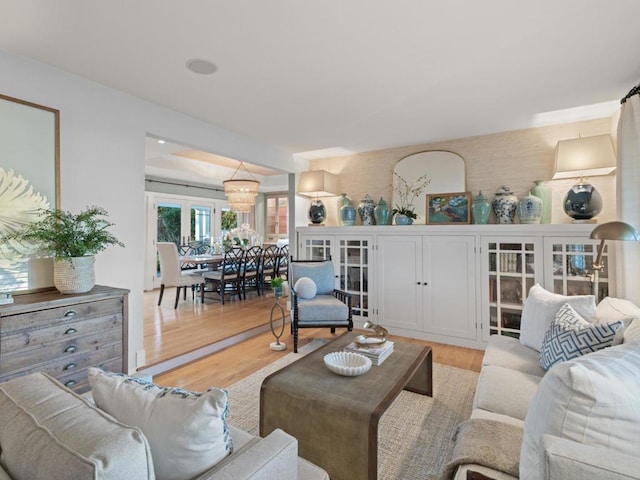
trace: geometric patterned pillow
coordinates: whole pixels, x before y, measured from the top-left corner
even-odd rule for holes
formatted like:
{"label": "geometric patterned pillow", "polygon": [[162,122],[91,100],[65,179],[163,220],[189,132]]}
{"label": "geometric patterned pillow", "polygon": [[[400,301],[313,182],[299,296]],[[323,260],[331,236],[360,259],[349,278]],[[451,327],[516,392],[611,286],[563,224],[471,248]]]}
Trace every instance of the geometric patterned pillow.
{"label": "geometric patterned pillow", "polygon": [[545,335],[540,353],[539,363],[544,370],[548,370],[554,364],[574,358],[611,346],[613,342],[616,330],[623,326],[623,322],[619,321],[608,323],[590,323],[585,320],[568,304],[564,304],[557,313]]}

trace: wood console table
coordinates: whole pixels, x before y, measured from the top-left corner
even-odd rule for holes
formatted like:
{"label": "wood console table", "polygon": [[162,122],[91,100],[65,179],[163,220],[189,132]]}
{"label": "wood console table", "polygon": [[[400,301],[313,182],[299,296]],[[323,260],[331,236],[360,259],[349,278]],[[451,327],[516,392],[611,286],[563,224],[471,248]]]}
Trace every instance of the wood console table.
{"label": "wood console table", "polygon": [[418,344],[394,342],[394,352],[379,366],[373,366],[366,374],[356,377],[345,377],[330,372],[323,363],[323,357],[328,353],[341,350],[354,339],[355,333],[349,332],[266,378],[262,383],[260,405],[260,436],[266,436],[277,427],[298,438],[299,455],[327,470],[332,480],[377,479],[378,423],[380,418],[402,389],[426,395],[432,396],[432,349]]}

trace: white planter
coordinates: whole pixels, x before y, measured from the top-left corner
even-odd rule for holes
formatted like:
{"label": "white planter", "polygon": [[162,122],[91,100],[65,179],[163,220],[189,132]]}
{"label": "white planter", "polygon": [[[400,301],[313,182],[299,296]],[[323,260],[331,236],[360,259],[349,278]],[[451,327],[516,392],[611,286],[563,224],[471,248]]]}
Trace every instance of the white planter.
{"label": "white planter", "polygon": [[62,294],[83,293],[90,291],[95,284],[95,273],[94,268],[95,256],[84,256],[82,257],[60,258],[54,258],[54,285]]}

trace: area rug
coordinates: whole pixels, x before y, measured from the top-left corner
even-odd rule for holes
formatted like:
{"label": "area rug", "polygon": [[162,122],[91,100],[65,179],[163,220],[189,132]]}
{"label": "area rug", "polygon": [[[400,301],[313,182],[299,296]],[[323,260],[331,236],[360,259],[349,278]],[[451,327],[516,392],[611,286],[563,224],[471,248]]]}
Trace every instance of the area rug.
{"label": "area rug", "polygon": [[[470,416],[473,397],[477,383],[478,373],[438,364],[433,364],[434,398],[402,391],[382,417],[379,426],[378,479],[383,480],[435,479],[450,457],[453,446],[453,436],[458,425]],[[262,382],[265,377],[314,350],[327,341],[315,340],[300,350],[298,354],[290,353],[229,387],[229,423],[255,435],[259,434],[259,393]]]}

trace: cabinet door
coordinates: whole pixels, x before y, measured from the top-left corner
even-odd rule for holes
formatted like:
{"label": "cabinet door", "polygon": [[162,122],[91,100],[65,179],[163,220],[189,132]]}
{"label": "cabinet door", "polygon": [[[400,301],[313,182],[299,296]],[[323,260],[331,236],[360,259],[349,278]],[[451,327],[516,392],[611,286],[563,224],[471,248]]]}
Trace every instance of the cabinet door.
{"label": "cabinet door", "polygon": [[323,260],[336,257],[334,250],[336,240],[334,236],[301,235],[299,240],[298,259],[303,260]]}
{"label": "cabinet door", "polygon": [[423,261],[422,237],[415,235],[378,235],[377,240],[378,248],[376,269],[377,305],[379,323],[386,326],[402,328],[412,330],[423,331],[422,299],[423,291],[422,265]]}
{"label": "cabinet door", "polygon": [[338,288],[352,294],[352,312],[355,320],[367,321],[371,315],[372,306],[370,302],[371,294],[369,287],[370,266],[369,265],[370,251],[372,243],[372,236],[337,236],[337,243],[338,254],[334,259],[334,264],[338,270]]}
{"label": "cabinet door", "polygon": [[482,237],[482,296],[483,340],[487,341],[490,335],[497,334],[519,337],[522,307],[530,288],[536,283],[543,284],[543,250],[541,238],[534,239],[519,237]]}
{"label": "cabinet door", "polygon": [[476,290],[475,281],[476,277],[475,236],[432,236],[423,238],[423,279],[422,284],[424,321],[425,332],[475,340],[477,336],[476,319]]}
{"label": "cabinet door", "polygon": [[[593,271],[593,264],[596,258],[599,241],[586,239],[582,237],[577,238],[571,237],[548,237],[544,239],[545,263],[545,288],[556,293],[566,295],[587,295],[593,293],[593,285],[591,275]],[[615,284],[611,270],[613,263],[608,250],[606,243],[602,259],[602,263],[604,267],[599,276],[598,300],[609,296],[615,296],[614,288]]]}

